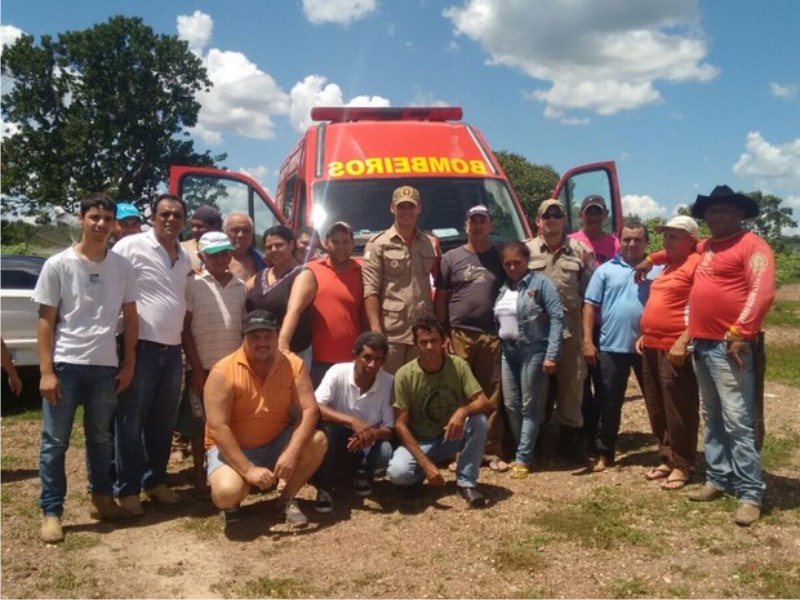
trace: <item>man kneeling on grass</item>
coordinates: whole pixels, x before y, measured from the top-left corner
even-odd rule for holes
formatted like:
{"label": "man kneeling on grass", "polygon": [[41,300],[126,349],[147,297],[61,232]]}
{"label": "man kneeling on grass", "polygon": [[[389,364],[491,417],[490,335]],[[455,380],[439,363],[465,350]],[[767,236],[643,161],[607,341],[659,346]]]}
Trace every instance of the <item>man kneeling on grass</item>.
{"label": "man kneeling on grass", "polygon": [[318,492],[314,507],[317,512],[328,513],[333,510],[332,490],[335,483],[335,471],[337,459],[347,454],[353,470],[353,489],[355,494],[364,497],[369,496],[372,492],[371,480],[376,470],[385,469],[392,455],[392,447],[389,441],[393,436],[394,416],[392,405],[392,392],[394,377],[381,369],[388,352],[388,342],[383,334],[375,332],[364,332],[356,339],[353,353],[354,361],[334,365],[328,370],[316,392],[316,396],[328,441],[328,451],[321,467],[315,476]]}
{"label": "man kneeling on grass", "polygon": [[[315,429],[319,414],[309,377],[300,358],[291,353],[280,353],[277,348],[277,321],[271,312],[256,310],[246,314],[243,321],[243,343],[239,349],[216,363],[208,375],[204,389],[204,402],[206,414],[206,453],[208,478],[213,503],[222,510],[226,523],[234,519],[239,505],[249,493],[252,485],[261,490],[269,490],[280,478],[286,482],[279,499],[279,506],[288,525],[299,528],[307,526],[308,520],[299,508],[295,495],[316,471],[324,456],[327,446],[324,433]],[[300,415],[294,427],[290,423],[290,412],[294,403]]]}
{"label": "man kneeling on grass", "polygon": [[450,460],[459,452],[456,471],[458,492],[472,509],[485,506],[485,498],[477,489],[477,480],[483,455],[487,430],[487,415],[494,409],[464,359],[444,352],[444,327],[436,318],[426,317],[417,321],[411,329],[419,357],[400,367],[395,378],[395,428],[400,444],[390,462],[387,473],[393,483],[401,485],[417,485],[426,479],[430,485],[444,485],[445,481],[436,463]]}

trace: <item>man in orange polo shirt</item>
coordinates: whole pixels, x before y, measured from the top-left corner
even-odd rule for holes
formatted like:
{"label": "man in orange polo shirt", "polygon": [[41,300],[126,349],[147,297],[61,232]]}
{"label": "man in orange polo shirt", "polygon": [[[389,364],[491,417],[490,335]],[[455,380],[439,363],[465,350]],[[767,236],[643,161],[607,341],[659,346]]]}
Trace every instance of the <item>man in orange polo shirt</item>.
{"label": "man in orange polo shirt", "polygon": [[[300,358],[291,353],[282,353],[277,350],[277,320],[268,311],[256,310],[246,314],[243,321],[243,342],[240,348],[217,363],[209,373],[204,389],[204,399],[206,414],[206,451],[208,479],[213,503],[222,510],[226,524],[237,519],[238,506],[247,496],[252,486],[268,491],[280,478],[286,482],[279,499],[279,505],[287,524],[293,527],[304,527],[309,523],[294,497],[316,471],[326,453],[327,445],[324,433],[315,429],[319,412],[309,377]],[[290,423],[290,414],[294,404],[300,415],[294,428]]]}

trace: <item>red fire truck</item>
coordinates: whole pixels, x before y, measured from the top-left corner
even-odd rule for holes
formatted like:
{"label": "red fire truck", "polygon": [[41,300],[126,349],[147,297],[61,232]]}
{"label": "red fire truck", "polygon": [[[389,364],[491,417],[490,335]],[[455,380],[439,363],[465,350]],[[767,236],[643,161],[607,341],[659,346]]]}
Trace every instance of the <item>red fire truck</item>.
{"label": "red fire truck", "polygon": [[[350,108],[317,107],[310,113],[314,122],[290,152],[281,167],[274,201],[255,181],[245,175],[222,170],[191,167],[173,167],[169,188],[192,205],[215,203],[224,215],[237,210],[252,215],[257,233],[276,223],[283,223],[294,229],[301,225],[311,225],[322,234],[330,224],[340,220],[350,223],[357,237],[357,254],[370,237],[391,225],[389,206],[393,190],[402,184],[418,187],[423,202],[419,226],[438,235],[444,251],[464,242],[464,215],[471,205],[486,204],[494,214],[496,242],[530,237],[531,231],[507,177],[480,131],[462,120],[461,107]],[[618,233],[621,227],[622,211],[614,162],[602,162],[569,169],[553,193],[568,206],[568,229],[579,228],[578,210],[581,200],[588,194],[603,195],[611,212],[609,227]]]}

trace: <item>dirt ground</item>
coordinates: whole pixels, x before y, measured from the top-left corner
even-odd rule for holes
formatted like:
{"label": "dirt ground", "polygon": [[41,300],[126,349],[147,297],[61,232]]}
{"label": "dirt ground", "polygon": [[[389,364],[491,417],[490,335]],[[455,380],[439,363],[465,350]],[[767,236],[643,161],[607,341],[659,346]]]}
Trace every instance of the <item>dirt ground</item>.
{"label": "dirt ground", "polygon": [[[346,489],[336,496],[336,509],[330,515],[318,515],[312,510],[313,488],[305,487],[300,500],[312,523],[306,531],[289,532],[274,513],[275,492],[249,497],[241,523],[226,532],[209,498],[193,494],[189,462],[171,467],[171,482],[184,497],[183,504],[169,508],[145,501],[145,516],[121,528],[90,518],[80,428],[76,426],[74,444],[67,457],[69,491],[65,517],[66,542],[48,546],[39,541],[37,454],[40,423],[34,418],[6,417],[2,419],[2,598],[104,598],[327,597],[357,598],[532,597],[800,597],[800,406],[797,389],[770,382],[766,388],[768,447],[781,459],[764,471],[767,488],[763,519],[751,528],[739,528],[730,521],[736,502],[728,498],[708,504],[688,503],[684,491],[665,492],[642,476],[655,461],[654,446],[639,390],[633,382],[623,412],[618,465],[601,474],[573,476],[574,467],[544,451],[531,477],[521,481],[482,468],[480,483],[490,502],[484,510],[470,511],[456,495],[452,474],[445,489],[426,489],[420,497],[409,497],[378,480],[373,497],[362,500]],[[703,482],[702,452],[692,483]]]}

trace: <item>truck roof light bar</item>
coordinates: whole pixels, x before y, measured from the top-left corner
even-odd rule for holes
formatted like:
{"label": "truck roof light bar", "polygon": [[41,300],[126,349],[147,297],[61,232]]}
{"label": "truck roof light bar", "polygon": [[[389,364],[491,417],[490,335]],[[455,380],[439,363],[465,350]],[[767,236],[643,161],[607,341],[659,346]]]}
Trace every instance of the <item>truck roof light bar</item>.
{"label": "truck roof light bar", "polygon": [[464,115],[461,107],[314,107],[311,111],[311,117],[313,121],[321,121],[340,122],[369,120],[380,121],[460,121]]}

